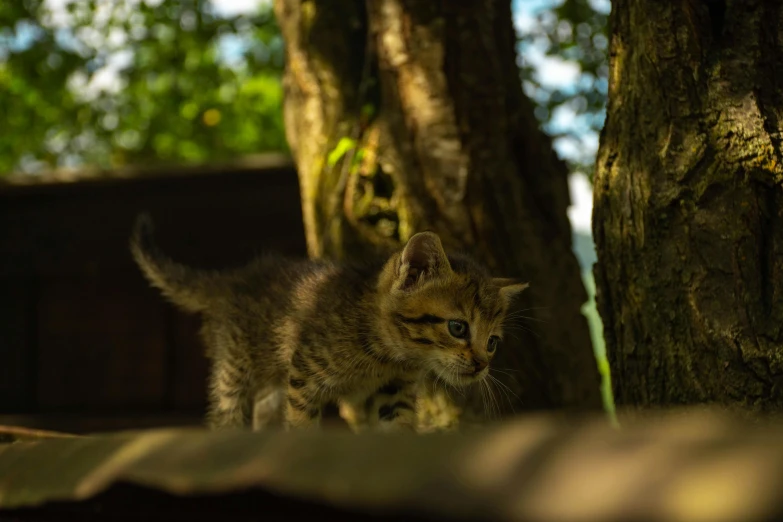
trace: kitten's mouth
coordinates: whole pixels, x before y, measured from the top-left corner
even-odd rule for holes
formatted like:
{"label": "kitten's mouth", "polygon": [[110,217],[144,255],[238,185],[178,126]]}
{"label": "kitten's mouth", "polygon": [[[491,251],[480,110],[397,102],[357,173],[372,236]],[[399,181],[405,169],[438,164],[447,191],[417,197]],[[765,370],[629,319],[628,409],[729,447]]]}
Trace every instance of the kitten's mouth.
{"label": "kitten's mouth", "polygon": [[479,381],[485,378],[488,371],[484,370],[478,372],[472,371],[463,372],[459,374],[460,378],[468,381],[473,382]]}
{"label": "kitten's mouth", "polygon": [[450,372],[439,369],[434,369],[433,373],[440,376],[443,380],[453,386],[466,386],[475,383],[484,379],[489,371],[485,369],[476,373],[473,369],[462,368],[458,369],[454,369]]}

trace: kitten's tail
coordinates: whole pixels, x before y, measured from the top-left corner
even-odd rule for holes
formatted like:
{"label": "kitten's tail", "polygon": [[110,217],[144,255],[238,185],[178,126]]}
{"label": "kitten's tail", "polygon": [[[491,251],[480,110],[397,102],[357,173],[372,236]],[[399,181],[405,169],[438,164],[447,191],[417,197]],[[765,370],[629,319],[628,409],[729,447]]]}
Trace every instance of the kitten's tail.
{"label": "kitten's tail", "polygon": [[187,267],[172,260],[160,251],[154,242],[153,237],[154,226],[151,217],[146,213],[142,213],[137,217],[130,243],[130,247],[133,257],[143,273],[153,286],[161,290],[164,296],[180,307],[191,312],[199,312],[205,310],[208,306],[210,294],[209,289],[212,277],[206,272]]}

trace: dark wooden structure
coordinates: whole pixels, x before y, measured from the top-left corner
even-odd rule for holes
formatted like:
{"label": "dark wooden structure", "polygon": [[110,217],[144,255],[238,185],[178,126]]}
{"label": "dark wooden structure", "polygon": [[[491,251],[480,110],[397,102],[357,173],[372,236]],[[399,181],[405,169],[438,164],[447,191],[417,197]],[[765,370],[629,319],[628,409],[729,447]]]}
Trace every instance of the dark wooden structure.
{"label": "dark wooden structure", "polygon": [[79,176],[73,181],[56,180],[0,184],[0,416],[16,424],[80,431],[198,422],[204,408],[207,365],[198,336],[198,318],[179,313],[146,284],[128,252],[128,239],[135,216],[144,209],[152,213],[160,246],[176,260],[208,269],[240,264],[262,251],[272,250],[294,255],[306,255],[297,176],[293,164],[284,157],[264,157],[238,165],[191,168],[163,171],[121,171],[107,175]]}

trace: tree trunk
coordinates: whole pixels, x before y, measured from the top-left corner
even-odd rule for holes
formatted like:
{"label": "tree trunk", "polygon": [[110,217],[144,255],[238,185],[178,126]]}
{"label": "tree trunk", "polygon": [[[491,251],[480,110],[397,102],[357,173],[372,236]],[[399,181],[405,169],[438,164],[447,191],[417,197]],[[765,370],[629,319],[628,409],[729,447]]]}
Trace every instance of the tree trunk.
{"label": "tree trunk", "polygon": [[[510,2],[432,2],[428,0],[315,1],[276,0],[276,13],[286,42],[285,117],[288,138],[299,170],[308,247],[311,256],[356,257],[398,245],[419,230],[431,229],[440,234],[445,246],[471,252],[497,275],[529,279],[532,288],[519,307],[529,316],[547,321],[527,323],[509,340],[496,360],[497,377],[514,392],[502,404],[504,411],[561,407],[600,408],[599,378],[591,349],[587,325],[579,307],[587,299],[571,247],[571,229],[565,212],[569,202],[565,167],[553,154],[550,141],[540,132],[530,104],[523,94],[516,59]],[[470,393],[466,411],[474,416],[481,408],[476,393]],[[354,141],[358,147],[342,153]]]}
{"label": "tree trunk", "polygon": [[756,410],[780,410],[783,405],[783,330],[783,259],[781,127],[783,108],[783,4],[777,0],[687,1],[679,2],[615,2],[611,18],[609,107],[599,152],[595,182],[594,233],[599,261],[595,270],[598,306],[605,326],[606,344],[618,406],[662,406],[709,402]]}

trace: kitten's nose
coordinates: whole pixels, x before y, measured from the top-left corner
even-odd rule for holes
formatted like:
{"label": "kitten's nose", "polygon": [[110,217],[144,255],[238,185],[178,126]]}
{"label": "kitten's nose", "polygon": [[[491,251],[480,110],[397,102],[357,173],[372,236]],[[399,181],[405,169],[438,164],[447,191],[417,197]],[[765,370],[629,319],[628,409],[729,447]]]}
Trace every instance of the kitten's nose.
{"label": "kitten's nose", "polygon": [[473,359],[475,370],[475,372],[478,373],[485,369],[488,365],[488,361],[486,360],[481,359],[477,359]]}

